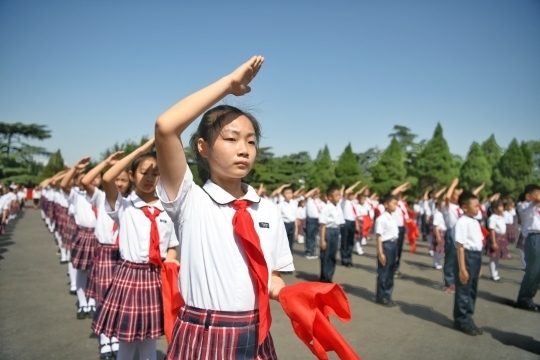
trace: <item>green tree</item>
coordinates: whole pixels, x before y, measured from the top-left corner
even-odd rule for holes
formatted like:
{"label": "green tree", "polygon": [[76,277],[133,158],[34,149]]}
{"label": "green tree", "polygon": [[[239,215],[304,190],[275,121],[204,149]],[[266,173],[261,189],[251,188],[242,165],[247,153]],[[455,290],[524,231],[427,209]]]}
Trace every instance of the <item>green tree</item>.
{"label": "green tree", "polygon": [[330,186],[337,183],[336,181],[334,165],[332,161],[328,147],[325,145],[324,149],[320,153],[318,157],[314,162],[311,168],[310,175],[307,182],[309,188],[318,187],[324,192]]}
{"label": "green tree", "polygon": [[372,147],[362,153],[357,154],[358,163],[362,174],[364,178],[368,181],[371,179],[371,168],[376,164],[380,157],[382,152],[378,147]]}
{"label": "green tree", "polygon": [[486,141],[482,143],[481,147],[489,164],[493,168],[497,165],[502,155],[502,150],[496,141],[494,134],[492,134]]}
{"label": "green tree", "polygon": [[337,180],[341,185],[350,186],[360,179],[360,180],[365,181],[365,179],[362,175],[358,162],[357,156],[352,150],[350,142],[344,150],[344,151],[340,156],[336,164],[335,173]]}
{"label": "green tree", "polygon": [[43,169],[41,176],[43,179],[52,177],[52,176],[61,171],[65,169],[65,163],[60,150],[59,150],[50,155],[48,162]]}
{"label": "green tree", "polygon": [[478,143],[473,142],[471,146],[466,160],[463,164],[460,171],[460,186],[465,189],[472,189],[478,186],[483,182],[487,183],[485,189],[482,191],[481,196],[489,195],[487,189],[491,188],[492,184],[491,177],[492,171],[491,166],[486,158],[482,149]]}
{"label": "green tree", "polygon": [[379,161],[375,164],[371,170],[372,178],[373,180],[372,189],[380,194],[388,192],[391,187],[395,187],[405,182],[407,174],[404,163],[405,155],[401,146],[397,140],[393,138],[389,146],[381,155]]}
{"label": "green tree", "polygon": [[536,181],[537,183],[540,179],[540,141],[529,141],[528,140],[527,145],[531,153],[532,161],[532,171],[533,177]]}
{"label": "green tree", "polygon": [[530,165],[531,163],[527,158],[527,154],[524,154],[522,147],[518,143],[516,139],[513,139],[508,148],[501,157],[496,167],[493,172],[493,191],[501,193],[504,196],[508,196],[516,198],[524,188],[526,184],[530,182],[532,170]]}
{"label": "green tree", "polygon": [[428,187],[441,187],[447,185],[457,176],[458,172],[455,166],[455,161],[454,156],[450,153],[448,145],[443,135],[443,130],[440,124],[437,124],[433,137],[426,145],[424,149],[418,157],[414,164],[414,168],[409,172],[418,179],[417,190],[419,193]]}
{"label": "green tree", "polygon": [[124,156],[129,154],[147,142],[150,138],[146,135],[143,135],[139,141],[128,139],[121,143],[117,142],[112,146],[106,149],[101,155],[101,160],[104,160],[112,154],[118,151],[124,151]]}

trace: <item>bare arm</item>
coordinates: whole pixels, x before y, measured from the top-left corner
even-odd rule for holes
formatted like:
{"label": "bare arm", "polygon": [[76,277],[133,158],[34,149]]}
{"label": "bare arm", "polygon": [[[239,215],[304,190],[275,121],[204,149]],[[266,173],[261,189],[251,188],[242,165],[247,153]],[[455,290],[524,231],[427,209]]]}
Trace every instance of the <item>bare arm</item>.
{"label": "bare arm", "polygon": [[396,195],[403,192],[407,190],[409,183],[410,182],[407,182],[397,187],[392,191],[392,195]]}
{"label": "bare arm", "polygon": [[462,284],[466,284],[469,278],[469,274],[467,268],[466,269],[465,254],[465,250],[462,243],[457,243],[458,247],[458,251],[457,253],[458,257],[459,273],[459,277]]}
{"label": "bare arm", "polygon": [[70,183],[73,178],[77,173],[77,172],[81,171],[89,164],[90,158],[91,157],[84,157],[77,161],[77,162],[66,174],[62,180],[60,184],[60,186],[65,193],[69,195],[71,191],[71,187]]}
{"label": "bare arm", "polygon": [[362,181],[357,181],[357,182],[353,184],[353,185],[346,189],[345,190],[345,195],[348,195],[353,192],[354,188],[356,188],[356,186],[358,186],[361,182]]}
{"label": "bare arm", "polygon": [[108,166],[111,166],[115,164],[117,160],[121,158],[123,151],[119,151],[112,154],[106,159],[93,168],[82,178],[81,183],[82,186],[87,193],[89,197],[93,196],[95,191],[95,187],[92,183],[95,178]]}
{"label": "bare arm", "polygon": [[305,187],[303,184],[298,190],[293,193],[293,196],[299,196],[304,189]]}
{"label": "bare arm", "polygon": [[368,185],[363,186],[360,190],[359,190],[355,193],[354,197],[356,198],[356,197],[364,192],[368,187]]}
{"label": "bare arm", "polygon": [[452,195],[456,188],[459,183],[459,178],[455,178],[452,182],[445,195],[445,199],[447,200],[446,205],[448,208]]}
{"label": "bare arm", "polygon": [[439,199],[439,198],[446,190],[447,189],[446,186],[444,187],[435,194],[435,198],[438,199]]}
{"label": "bare arm", "polygon": [[184,151],[184,147],[181,141],[181,135],[192,122],[212,106],[229,94],[240,96],[250,92],[249,84],[259,71],[264,61],[264,57],[256,56],[242,65],[229,75],[204,88],[180,101],[160,116],[156,121],[155,132],[157,156],[161,179],[166,193],[169,199],[175,199],[178,191],[187,169],[187,163]]}
{"label": "bare arm", "polygon": [[314,188],[310,190],[303,196],[307,199],[308,198],[314,197],[313,196],[318,190],[318,188]]}
{"label": "bare arm", "polygon": [[483,183],[472,191],[473,194],[477,196],[478,196],[478,195],[484,188],[486,184],[485,183],[484,181]]}
{"label": "bare arm", "polygon": [[285,288],[285,284],[284,281],[281,277],[281,276],[280,272],[276,271],[272,271],[271,281],[269,295],[271,299],[278,301],[279,301],[279,293],[284,286]]}
{"label": "bare arm", "polygon": [[327,245],[326,240],[326,226],[323,224],[321,224],[320,227],[320,244],[321,250],[325,250]]}

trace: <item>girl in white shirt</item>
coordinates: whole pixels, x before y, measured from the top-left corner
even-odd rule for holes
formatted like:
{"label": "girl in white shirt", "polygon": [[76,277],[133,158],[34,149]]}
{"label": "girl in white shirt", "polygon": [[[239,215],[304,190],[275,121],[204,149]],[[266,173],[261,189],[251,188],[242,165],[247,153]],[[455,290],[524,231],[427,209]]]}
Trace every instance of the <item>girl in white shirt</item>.
{"label": "girl in white shirt", "polygon": [[298,203],[298,207],[296,213],[297,222],[298,236],[298,243],[302,244],[303,243],[305,242],[306,228],[306,212],[305,201],[301,199]]}
{"label": "girl in white shirt", "polygon": [[[141,147],[117,162],[104,174],[103,181],[106,198],[105,209],[118,226],[119,236],[120,263],[117,267],[110,286],[106,293],[102,304],[98,309],[92,325],[95,334],[104,334],[110,338],[114,336],[119,340],[118,360],[131,360],[138,348],[140,359],[156,359],[156,339],[164,334],[164,315],[160,269],[164,261],[178,264],[176,248],[178,242],[173,223],[154,194],[159,177],[156,159],[153,154],[146,153],[151,149],[154,140],[152,139]],[[115,182],[118,177],[131,162],[130,177],[135,187],[135,194],[127,198],[119,191]]]}
{"label": "girl in white shirt", "polygon": [[[259,197],[254,189],[241,181],[250,171],[255,161],[261,126],[254,117],[232,106],[222,105],[208,109],[229,94],[240,96],[250,91],[249,84],[261,68],[264,58],[256,56],[222,79],[182,100],[160,116],[156,123],[156,145],[161,178],[158,187],[158,195],[181,235],[181,256],[180,289],[185,301],[175,324],[166,359],[275,359],[276,355],[269,331],[271,322],[269,299],[277,300],[284,283],[279,272],[294,271],[292,257],[280,212],[275,204]],[[193,121],[204,113],[190,144],[196,157],[199,176],[205,185],[201,188],[195,184],[186,160],[181,135]],[[207,347],[203,344],[221,344]]]}
{"label": "girl in white shirt", "polygon": [[490,256],[490,268],[492,280],[499,281],[498,269],[499,259],[509,259],[508,244],[506,233],[506,223],[503,214],[504,207],[502,201],[496,200],[491,205],[492,214],[488,220],[488,227],[490,234],[486,246],[485,254]]}
{"label": "girl in white shirt", "polygon": [[515,231],[514,221],[515,211],[515,206],[514,201],[509,197],[504,203],[504,209],[503,216],[505,220],[506,225],[506,229],[507,239],[508,243],[513,244],[516,242]]}
{"label": "girl in white shirt", "polygon": [[441,264],[441,257],[444,253],[445,245],[445,234],[447,229],[446,226],[442,211],[444,200],[441,199],[436,202],[436,207],[433,214],[432,218],[433,230],[431,235],[430,244],[430,250],[433,254],[433,262],[434,266],[438,271],[444,267]]}

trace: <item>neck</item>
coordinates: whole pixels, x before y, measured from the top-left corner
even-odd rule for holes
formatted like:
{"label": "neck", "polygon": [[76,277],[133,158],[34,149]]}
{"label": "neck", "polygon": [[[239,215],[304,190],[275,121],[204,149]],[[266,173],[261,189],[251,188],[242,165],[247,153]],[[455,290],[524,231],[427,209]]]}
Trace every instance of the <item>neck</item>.
{"label": "neck", "polygon": [[142,200],[148,204],[152,204],[156,202],[158,200],[154,194],[152,191],[152,193],[148,193],[137,191],[136,190],[136,195]]}
{"label": "neck", "polygon": [[242,198],[245,194],[245,192],[242,188],[241,179],[221,178],[222,177],[212,175],[211,178],[212,182],[219,186],[224,190],[230,194],[235,198],[238,199]]}

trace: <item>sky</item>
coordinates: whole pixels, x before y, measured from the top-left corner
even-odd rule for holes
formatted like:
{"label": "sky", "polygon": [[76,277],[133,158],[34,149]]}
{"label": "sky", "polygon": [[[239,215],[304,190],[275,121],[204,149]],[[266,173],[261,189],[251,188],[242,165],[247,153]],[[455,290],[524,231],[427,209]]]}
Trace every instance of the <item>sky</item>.
{"label": "sky", "polygon": [[[104,150],[117,142],[152,134],[156,118],[176,101],[226,75],[254,55],[264,55],[266,60],[247,97],[226,97],[227,103],[252,109],[264,128],[261,146],[269,146],[277,156],[307,150],[314,156],[326,143],[336,159],[350,141],[355,152],[362,152],[371,147],[385,148],[390,142],[388,135],[396,124],[407,126],[421,139],[429,139],[439,121],[452,152],[465,157],[472,141],[483,142],[492,132],[501,146],[506,147],[513,138],[523,141],[540,139],[540,2],[535,0],[504,1],[360,1],[285,0],[265,1],[157,1],[115,0],[47,1],[1,0],[0,8],[0,121],[46,124],[53,136],[39,143],[52,152],[60,148],[67,165],[88,154],[97,159]],[[193,124],[182,137],[186,140],[194,129]]]}

